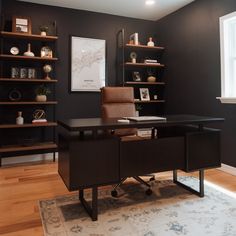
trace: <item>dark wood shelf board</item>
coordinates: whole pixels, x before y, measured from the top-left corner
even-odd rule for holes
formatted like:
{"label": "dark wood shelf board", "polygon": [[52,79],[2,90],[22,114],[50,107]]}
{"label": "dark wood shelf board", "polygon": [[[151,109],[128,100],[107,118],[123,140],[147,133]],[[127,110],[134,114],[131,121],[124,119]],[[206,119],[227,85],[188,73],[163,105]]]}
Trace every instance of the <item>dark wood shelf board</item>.
{"label": "dark wood shelf board", "polygon": [[165,82],[138,82],[130,81],[126,81],[125,84],[130,85],[165,85]]}
{"label": "dark wood shelf board", "polygon": [[0,35],[5,38],[24,39],[31,40],[48,41],[55,41],[59,38],[56,36],[44,36],[33,34],[16,33],[14,32],[1,31],[0,34]]}
{"label": "dark wood shelf board", "polygon": [[56,149],[58,145],[52,142],[45,142],[43,143],[38,143],[28,146],[18,145],[14,145],[4,146],[0,147],[0,153],[18,152],[31,151],[43,150]]}
{"label": "dark wood shelf board", "polygon": [[13,124],[0,124],[0,129],[8,129],[23,128],[28,128],[43,127],[52,127],[57,126],[57,123],[55,122],[47,122],[43,123],[33,123],[35,124],[30,123],[21,125]]}
{"label": "dark wood shelf board", "polygon": [[28,79],[12,78],[0,78],[0,82],[22,82],[37,83],[54,83],[58,82],[58,80],[54,80],[38,79]]}
{"label": "dark wood shelf board", "polygon": [[52,105],[57,104],[57,101],[50,101],[44,102],[28,101],[20,101],[16,102],[6,101],[0,101],[0,105]]}
{"label": "dark wood shelf board", "polygon": [[53,58],[39,57],[33,56],[35,57],[23,56],[17,56],[5,54],[0,54],[0,59],[9,60],[29,60],[33,61],[31,60],[36,61],[56,61],[59,59],[57,58]]}
{"label": "dark wood shelf board", "polygon": [[164,100],[153,100],[147,101],[143,101],[139,100],[141,101],[135,101],[135,103],[163,103],[166,101]]}
{"label": "dark wood shelf board", "polygon": [[164,65],[163,64],[159,64],[151,63],[150,64],[144,63],[135,63],[127,62],[123,65],[131,67],[164,67]]}
{"label": "dark wood shelf board", "polygon": [[127,48],[138,49],[143,50],[141,49],[146,50],[163,50],[166,48],[159,46],[154,46],[140,45],[126,44],[125,47]]}

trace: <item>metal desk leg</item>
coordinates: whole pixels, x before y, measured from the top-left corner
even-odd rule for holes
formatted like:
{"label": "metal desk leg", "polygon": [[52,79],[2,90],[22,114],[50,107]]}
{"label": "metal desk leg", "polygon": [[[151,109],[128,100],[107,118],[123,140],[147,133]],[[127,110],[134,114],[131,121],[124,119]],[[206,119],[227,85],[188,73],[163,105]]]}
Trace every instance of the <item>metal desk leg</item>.
{"label": "metal desk leg", "polygon": [[200,170],[199,171],[199,191],[197,191],[188,186],[183,183],[182,184],[179,180],[178,182],[177,170],[173,170],[173,182],[189,191],[190,191],[195,194],[199,196],[200,197],[204,197],[204,169]]}
{"label": "metal desk leg", "polygon": [[98,201],[97,194],[98,196],[97,191],[97,187],[93,187],[92,190],[92,202],[91,207],[88,203],[84,198],[84,189],[80,190],[79,191],[79,199],[81,202],[81,203],[86,211],[94,222],[95,221],[97,220],[97,199]]}

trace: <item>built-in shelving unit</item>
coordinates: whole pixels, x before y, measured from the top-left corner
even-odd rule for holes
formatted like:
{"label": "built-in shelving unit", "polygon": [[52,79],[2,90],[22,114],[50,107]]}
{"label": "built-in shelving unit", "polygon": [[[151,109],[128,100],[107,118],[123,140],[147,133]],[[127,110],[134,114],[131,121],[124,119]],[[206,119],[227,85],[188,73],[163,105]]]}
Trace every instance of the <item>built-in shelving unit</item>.
{"label": "built-in shelving unit", "polygon": [[[163,109],[162,104],[166,103],[163,97],[163,90],[165,83],[162,79],[163,70],[165,67],[165,65],[161,63],[161,56],[165,48],[161,46],[148,46],[144,44],[147,42],[141,42],[137,45],[129,43],[127,43],[129,40],[129,36],[125,35],[125,30],[123,29],[118,32],[117,39],[117,45],[118,49],[117,58],[117,64],[118,70],[117,79],[118,83],[120,83],[124,86],[132,86],[134,89],[134,95],[135,103],[139,109],[142,108],[141,115],[156,115],[162,113]],[[146,101],[142,100],[140,93],[141,89],[147,89],[149,92],[150,100]],[[152,72],[154,77],[156,77],[156,81],[152,81],[147,79],[149,77],[150,71]],[[135,62],[131,62],[131,53],[138,55]],[[134,72],[140,74],[140,80],[134,80]],[[145,62],[146,59],[157,60],[153,63]]]}
{"label": "built-in shelving unit", "polygon": [[[57,125],[56,118],[56,107],[55,84],[59,81],[56,79],[55,66],[55,62],[59,60],[56,56],[56,42],[58,38],[57,36],[43,36],[35,34],[31,34],[17,33],[4,30],[0,32],[1,47],[0,56],[0,130],[0,166],[1,164],[1,159],[7,157],[31,154],[37,154],[50,152],[54,154],[53,158],[55,161],[55,152],[57,151],[56,136],[56,131],[55,129]],[[16,67],[35,68],[36,72],[40,71],[40,73],[36,73],[36,77],[30,78],[11,78],[11,67]],[[51,92],[50,96],[46,102],[39,102],[35,101],[35,91],[38,86],[48,86]],[[35,57],[25,56],[24,57],[22,49],[18,55],[11,55],[10,52],[9,47],[17,45],[26,50],[29,42],[34,49]],[[33,117],[33,113],[37,110],[45,110],[47,122],[42,122],[32,123]],[[16,89],[21,91],[22,97],[16,101],[12,101],[9,99],[7,91],[12,89]],[[54,57],[40,57],[40,48],[44,46],[48,46],[52,47]],[[53,68],[53,72],[50,74],[51,80],[44,79],[45,75],[42,69],[45,64],[50,64]],[[14,122],[18,111],[23,111],[23,116],[25,120],[24,124],[19,125]]]}

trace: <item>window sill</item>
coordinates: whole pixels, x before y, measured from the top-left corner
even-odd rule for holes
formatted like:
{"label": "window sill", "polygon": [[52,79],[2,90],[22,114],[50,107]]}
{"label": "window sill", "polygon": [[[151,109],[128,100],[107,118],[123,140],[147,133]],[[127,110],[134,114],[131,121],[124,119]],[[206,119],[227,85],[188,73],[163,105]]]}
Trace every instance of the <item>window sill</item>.
{"label": "window sill", "polygon": [[221,101],[221,103],[230,104],[236,104],[236,97],[217,97],[215,98]]}

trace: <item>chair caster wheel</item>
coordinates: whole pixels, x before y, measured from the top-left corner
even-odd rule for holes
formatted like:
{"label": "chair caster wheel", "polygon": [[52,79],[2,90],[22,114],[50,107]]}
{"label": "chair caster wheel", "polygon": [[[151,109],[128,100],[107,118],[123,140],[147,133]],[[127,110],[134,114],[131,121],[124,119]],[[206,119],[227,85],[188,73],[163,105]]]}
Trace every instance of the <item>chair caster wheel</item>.
{"label": "chair caster wheel", "polygon": [[111,196],[114,197],[118,197],[118,192],[116,190],[112,190],[111,192]]}
{"label": "chair caster wheel", "polygon": [[150,180],[150,181],[154,181],[155,179],[155,177],[151,177]]}
{"label": "chair caster wheel", "polygon": [[147,189],[145,193],[146,193],[146,195],[150,196],[152,194],[152,190],[151,189]]}

